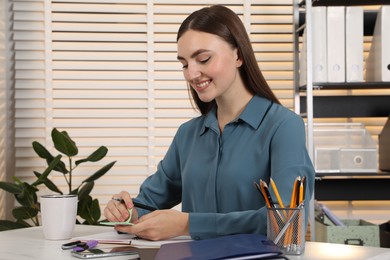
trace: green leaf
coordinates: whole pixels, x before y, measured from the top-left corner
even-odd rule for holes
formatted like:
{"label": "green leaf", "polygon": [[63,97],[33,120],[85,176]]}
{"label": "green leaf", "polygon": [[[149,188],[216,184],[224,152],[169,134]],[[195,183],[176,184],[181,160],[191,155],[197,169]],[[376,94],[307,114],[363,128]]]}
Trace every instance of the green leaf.
{"label": "green leaf", "polygon": [[39,177],[33,184],[33,185],[37,185],[44,182],[47,178],[47,177],[54,168],[58,163],[61,160],[62,156],[63,155],[59,155],[54,158],[54,159],[48,166],[48,167]]}
{"label": "green leaf", "polygon": [[22,185],[22,193],[18,194],[15,195],[16,200],[23,206],[31,207],[37,204],[38,203],[37,194],[36,194],[39,190],[33,186],[29,184],[24,182]]}
{"label": "green leaf", "polygon": [[90,224],[97,224],[101,215],[101,213],[98,199],[94,199],[91,205],[91,211],[90,209],[92,220],[93,218],[93,223]]}
{"label": "green leaf", "polygon": [[86,182],[80,190],[78,194],[79,199],[83,199],[85,197],[89,195],[92,190],[94,186],[94,182],[92,181],[90,182]]}
{"label": "green leaf", "polygon": [[78,206],[78,214],[79,216],[87,221],[87,223],[91,223],[92,222],[90,218],[90,212],[89,214],[90,209],[89,206],[92,202],[92,197],[88,195],[88,196],[85,197],[81,199],[79,199]]}
{"label": "green leaf", "polygon": [[70,157],[72,157],[78,154],[78,149],[75,142],[70,138],[66,131],[60,132],[55,128],[52,131],[52,138],[55,148],[60,152]]}
{"label": "green leaf", "polygon": [[31,143],[34,151],[36,152],[38,156],[44,159],[50,159],[54,158],[48,150],[42,145],[39,142],[35,141]]}
{"label": "green leaf", "polygon": [[78,195],[79,188],[77,188],[73,190],[68,194],[73,195]]}
{"label": "green leaf", "polygon": [[[47,164],[50,165],[55,158],[54,157],[46,148],[39,143],[35,141],[32,144],[34,150],[41,158],[46,159]],[[61,161],[57,163],[54,169],[54,170],[65,174],[69,172],[68,171],[64,162]]]}
{"label": "green leaf", "polygon": [[[63,193],[50,179],[46,178],[46,179],[42,181],[43,184],[52,191],[58,193],[63,194]],[[41,175],[41,174],[35,171],[34,172],[35,175],[38,179]]]}
{"label": "green leaf", "polygon": [[95,162],[100,160],[105,157],[108,151],[108,150],[105,146],[101,146],[89,156],[87,158],[79,160],[76,161],[75,164],[78,165],[81,163],[87,162],[87,161],[91,162]]}
{"label": "green leaf", "polygon": [[2,231],[16,229],[28,227],[30,227],[32,226],[16,222],[5,220],[0,220],[0,231]]}
{"label": "green leaf", "polygon": [[112,167],[116,162],[117,161],[114,161],[106,165],[89,177],[83,181],[83,183],[88,182],[94,181],[98,179],[111,169]]}
{"label": "green leaf", "polygon": [[12,212],[13,216],[17,219],[31,219],[38,215],[38,209],[30,207],[23,206],[25,207],[17,207],[12,210]]}
{"label": "green leaf", "polygon": [[0,182],[0,189],[2,189],[6,191],[7,192],[14,194],[18,194],[22,193],[22,188],[18,185],[13,183],[5,182]]}

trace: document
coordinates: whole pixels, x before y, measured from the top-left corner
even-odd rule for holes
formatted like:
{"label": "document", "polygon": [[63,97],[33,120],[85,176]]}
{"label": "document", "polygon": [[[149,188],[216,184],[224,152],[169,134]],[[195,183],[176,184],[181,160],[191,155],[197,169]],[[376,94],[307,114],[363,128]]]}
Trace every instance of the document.
{"label": "document", "polygon": [[328,82],[345,82],[345,6],[328,6],[327,9],[327,47],[328,69]]}
{"label": "document", "polygon": [[158,248],[162,245],[167,243],[184,242],[193,241],[189,236],[181,236],[166,240],[156,241],[147,240],[139,238],[132,234],[127,234],[119,233],[114,230],[106,232],[93,234],[92,235],[77,237],[72,238],[72,240],[78,240],[82,241],[95,240],[102,244],[122,244],[131,245],[135,247],[142,248]]}
{"label": "document", "polygon": [[345,16],[346,30],[346,82],[363,82],[363,62],[364,58],[363,55],[364,51],[363,46],[363,31],[364,27],[363,12],[363,8],[360,6],[347,6]]}
{"label": "document", "polygon": [[383,5],[378,12],[374,32],[368,57],[366,61],[366,81],[370,82],[381,81],[390,81],[390,29],[390,6],[386,5]]}
{"label": "document", "polygon": [[313,56],[313,82],[327,82],[328,80],[327,50],[327,8],[323,6],[318,7],[312,7],[312,22],[313,46],[312,50]]}

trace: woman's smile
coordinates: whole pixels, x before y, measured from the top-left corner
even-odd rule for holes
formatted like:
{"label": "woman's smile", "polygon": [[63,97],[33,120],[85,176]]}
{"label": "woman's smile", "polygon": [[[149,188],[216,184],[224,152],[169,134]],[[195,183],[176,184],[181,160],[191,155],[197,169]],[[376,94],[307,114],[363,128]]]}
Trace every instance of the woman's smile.
{"label": "woman's smile", "polygon": [[211,81],[212,80],[206,80],[208,81],[203,81],[196,83],[194,83],[195,87],[197,91],[202,91],[204,90],[210,85]]}

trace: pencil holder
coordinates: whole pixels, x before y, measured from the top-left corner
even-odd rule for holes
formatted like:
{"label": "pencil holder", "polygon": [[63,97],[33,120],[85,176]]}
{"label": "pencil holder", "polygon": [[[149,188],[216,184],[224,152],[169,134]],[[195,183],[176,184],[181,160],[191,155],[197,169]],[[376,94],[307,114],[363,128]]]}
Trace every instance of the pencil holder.
{"label": "pencil holder", "polygon": [[303,206],[298,208],[267,208],[267,237],[274,242],[281,251],[285,254],[295,255],[299,255],[303,253],[305,249],[305,212]]}

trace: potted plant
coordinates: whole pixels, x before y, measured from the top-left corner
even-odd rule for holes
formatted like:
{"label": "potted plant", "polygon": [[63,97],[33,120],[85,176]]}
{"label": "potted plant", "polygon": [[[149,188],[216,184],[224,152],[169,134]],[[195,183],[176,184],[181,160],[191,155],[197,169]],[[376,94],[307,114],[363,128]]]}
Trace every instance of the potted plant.
{"label": "potted plant", "polygon": [[108,151],[105,146],[101,146],[87,157],[74,161],[74,157],[78,155],[78,148],[76,144],[70,137],[66,131],[59,131],[55,128],[50,132],[55,149],[60,153],[54,157],[43,145],[36,141],[32,142],[32,147],[39,157],[46,160],[47,168],[41,173],[33,170],[36,180],[31,184],[21,181],[18,177],[13,177],[15,183],[5,182],[0,182],[0,188],[8,192],[13,194],[16,200],[21,205],[15,207],[12,212],[16,221],[0,220],[0,231],[3,230],[27,227],[40,225],[38,215],[40,211],[40,206],[38,198],[39,187],[43,185],[53,192],[60,194],[64,194],[48,177],[53,170],[61,173],[66,181],[68,189],[65,194],[73,194],[78,195],[78,203],[77,214],[81,220],[77,219],[78,223],[94,225],[99,223],[99,219],[101,215],[98,199],[93,199],[90,194],[94,186],[95,181],[109,171],[116,162],[116,161],[111,162],[101,168],[81,182],[76,188],[72,180],[75,168],[84,163],[99,161],[105,157]]}

